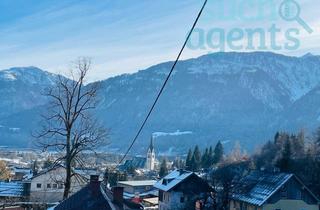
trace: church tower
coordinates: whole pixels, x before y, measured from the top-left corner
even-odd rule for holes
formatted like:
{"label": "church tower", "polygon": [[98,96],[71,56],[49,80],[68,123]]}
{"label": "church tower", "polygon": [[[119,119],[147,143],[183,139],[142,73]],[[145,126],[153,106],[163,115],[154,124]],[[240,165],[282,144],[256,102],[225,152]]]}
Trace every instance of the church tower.
{"label": "church tower", "polygon": [[155,151],[153,141],[153,137],[152,135],[149,147],[147,152],[146,165],[146,169],[149,170],[154,170],[155,168]]}

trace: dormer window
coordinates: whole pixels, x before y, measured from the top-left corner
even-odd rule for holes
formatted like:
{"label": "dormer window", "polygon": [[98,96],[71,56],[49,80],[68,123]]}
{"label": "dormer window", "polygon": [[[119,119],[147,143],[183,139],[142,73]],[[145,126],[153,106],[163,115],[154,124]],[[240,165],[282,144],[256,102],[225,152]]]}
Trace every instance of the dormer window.
{"label": "dormer window", "polygon": [[162,182],[163,185],[167,185],[169,183],[173,180],[175,179],[170,178],[172,179],[166,179],[164,178]]}
{"label": "dormer window", "polygon": [[167,179],[163,179],[162,183],[163,185],[167,185],[168,181],[167,183]]}

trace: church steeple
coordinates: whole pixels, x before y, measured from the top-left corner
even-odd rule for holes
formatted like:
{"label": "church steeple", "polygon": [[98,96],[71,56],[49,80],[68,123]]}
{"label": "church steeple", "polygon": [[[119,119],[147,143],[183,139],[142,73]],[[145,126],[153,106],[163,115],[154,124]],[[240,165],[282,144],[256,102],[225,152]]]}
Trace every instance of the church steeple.
{"label": "church steeple", "polygon": [[154,148],[153,135],[151,137],[150,144],[148,150],[148,151],[153,152],[154,152]]}
{"label": "church steeple", "polygon": [[147,152],[146,165],[146,169],[150,170],[154,170],[155,166],[155,154],[154,143],[154,139],[153,135],[152,135],[149,146]]}

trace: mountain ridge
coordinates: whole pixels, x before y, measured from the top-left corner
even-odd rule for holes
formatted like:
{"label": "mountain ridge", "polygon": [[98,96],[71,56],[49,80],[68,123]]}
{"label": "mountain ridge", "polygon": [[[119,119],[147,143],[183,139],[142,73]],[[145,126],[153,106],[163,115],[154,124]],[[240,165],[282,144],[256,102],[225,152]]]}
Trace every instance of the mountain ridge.
{"label": "mountain ridge", "polygon": [[[152,133],[159,132],[191,131],[189,135],[159,137],[156,143],[161,151],[168,150],[172,151],[176,148],[183,150],[196,142],[200,142],[204,145],[211,145],[220,140],[234,141],[239,140],[245,148],[251,150],[260,143],[271,138],[276,130],[285,129],[292,132],[305,127],[311,129],[317,126],[320,114],[316,107],[320,105],[320,101],[315,100],[320,82],[320,57],[312,55],[298,57],[281,55],[269,52],[255,52],[251,53],[215,53],[179,62],[159,102],[135,148],[138,152],[144,150]],[[109,149],[118,149],[127,145],[145,116],[147,110],[150,106],[170,69],[172,62],[165,62],[131,74],[125,74],[98,81],[102,87],[98,94],[100,102],[97,108],[98,117],[107,127],[111,128],[111,144]],[[7,115],[5,120],[0,120],[0,125],[6,123],[13,127],[14,120],[28,111],[27,119],[42,108],[38,108],[45,105],[45,98],[33,107],[22,109]],[[31,84],[29,89],[24,90],[35,94]],[[0,70],[0,92],[3,83]],[[11,139],[10,135],[4,136],[0,134],[0,138],[5,137]],[[48,75],[50,81],[55,75]],[[309,104],[313,106],[312,110],[307,108]],[[5,114],[0,112],[0,116]],[[23,138],[23,134],[18,138]]]}

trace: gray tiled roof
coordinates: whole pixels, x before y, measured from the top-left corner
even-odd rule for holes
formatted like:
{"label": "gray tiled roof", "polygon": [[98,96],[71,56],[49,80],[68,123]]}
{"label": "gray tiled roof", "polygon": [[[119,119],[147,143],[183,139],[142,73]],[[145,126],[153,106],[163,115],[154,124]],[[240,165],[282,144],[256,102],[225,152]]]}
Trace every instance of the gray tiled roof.
{"label": "gray tiled roof", "polygon": [[136,168],[144,168],[146,164],[146,158],[144,157],[134,157],[134,158],[130,160],[126,160],[126,162],[118,168],[120,168],[120,170],[125,170],[131,168],[131,167]]}
{"label": "gray tiled roof", "polygon": [[24,196],[24,184],[20,182],[0,182],[0,197],[20,197]]}
{"label": "gray tiled roof", "polygon": [[291,174],[281,173],[273,174],[258,172],[254,172],[243,178],[240,182],[236,184],[233,190],[232,197],[234,200],[238,200],[255,205],[259,206],[263,205],[266,201],[292,177],[295,175]]}

